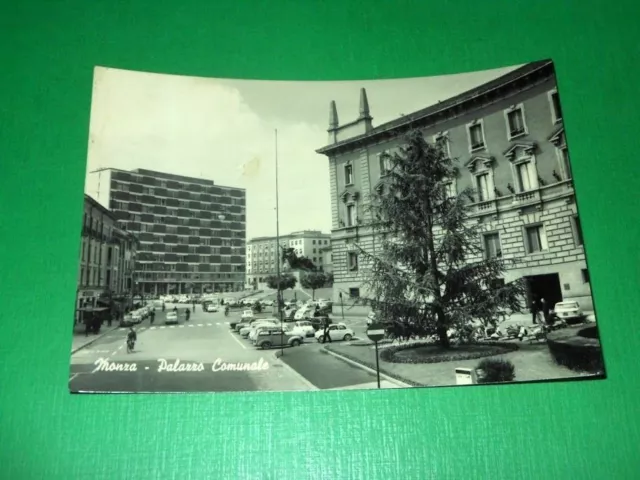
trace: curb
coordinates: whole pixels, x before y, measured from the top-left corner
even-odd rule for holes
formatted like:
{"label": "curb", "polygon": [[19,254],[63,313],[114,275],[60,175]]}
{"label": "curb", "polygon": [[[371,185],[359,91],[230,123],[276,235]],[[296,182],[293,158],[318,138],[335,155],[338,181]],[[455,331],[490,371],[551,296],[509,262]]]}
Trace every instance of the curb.
{"label": "curb", "polygon": [[108,330],[107,330],[100,334],[95,336],[94,338],[81,346],[71,351],[70,355],[72,355],[81,350],[91,345],[101,338],[105,336],[109,333],[118,329],[120,327],[116,326]]}
{"label": "curb", "polygon": [[[327,353],[343,361],[375,375],[377,372],[373,369],[366,366],[356,361],[350,359],[344,356],[337,353],[331,351],[324,347],[323,350]],[[403,388],[415,388],[415,386],[401,381],[390,376],[380,372],[380,377]]]}
{"label": "curb", "polygon": [[281,364],[285,369],[287,369],[302,381],[309,389],[313,391],[320,390],[317,386],[314,385],[303,376],[279,358],[282,356],[282,351],[283,350],[279,349],[274,352],[274,356],[275,360]]}

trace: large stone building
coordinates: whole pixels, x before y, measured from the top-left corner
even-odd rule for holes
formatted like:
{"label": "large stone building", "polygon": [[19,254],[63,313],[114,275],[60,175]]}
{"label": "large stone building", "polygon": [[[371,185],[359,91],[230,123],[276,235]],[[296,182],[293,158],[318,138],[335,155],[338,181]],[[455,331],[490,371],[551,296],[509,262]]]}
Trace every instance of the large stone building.
{"label": "large stone building", "polygon": [[135,236],[118,228],[116,219],[114,214],[105,208],[89,195],[85,195],[83,221],[81,233],[81,244],[76,305],[76,309],[78,313],[85,309],[93,309],[101,307],[109,307],[112,299],[118,296],[132,295],[135,281],[135,270],[134,266],[137,247],[137,240]]}
{"label": "large stone building", "polygon": [[593,309],[581,227],[577,213],[571,169],[553,63],[544,61],[529,64],[485,84],[447,100],[384,124],[374,127],[365,90],[361,89],[360,114],[357,120],[339,125],[335,101],[330,106],[329,144],[317,151],[329,158],[332,218],[332,237],[334,282],[334,301],[342,293],[352,297],[366,296],[363,285],[367,266],[359,265],[357,245],[375,254],[376,242],[370,226],[372,218],[365,208],[371,193],[382,186],[387,165],[381,153],[392,152],[398,147],[401,135],[411,129],[419,129],[429,141],[440,144],[457,166],[458,174],[447,188],[452,196],[471,186],[476,192],[468,201],[470,218],[482,224],[485,255],[518,260],[517,267],[507,270],[504,281],[524,277],[527,282],[527,301],[534,295],[545,298],[551,304],[564,299],[576,299],[586,310]]}
{"label": "large stone building", "polygon": [[246,195],[245,189],[215,185],[213,181],[140,169],[129,171],[110,169],[100,173],[108,178],[99,179],[103,189],[99,195],[100,202],[114,212],[120,227],[135,234],[141,240],[136,269],[138,273],[136,281],[140,283],[142,293],[149,295],[234,291],[243,290],[245,281]]}
{"label": "large stone building", "polygon": [[[277,263],[280,259],[280,268],[284,268],[281,258],[282,250],[277,249],[277,237],[256,237],[247,242],[246,252],[247,264],[247,283],[249,287],[260,288],[265,286],[266,278],[277,274]],[[318,268],[322,267],[325,260],[322,249],[330,246],[330,239],[331,235],[317,230],[303,230],[280,236],[280,244],[282,248],[294,248],[296,255],[308,257]]]}

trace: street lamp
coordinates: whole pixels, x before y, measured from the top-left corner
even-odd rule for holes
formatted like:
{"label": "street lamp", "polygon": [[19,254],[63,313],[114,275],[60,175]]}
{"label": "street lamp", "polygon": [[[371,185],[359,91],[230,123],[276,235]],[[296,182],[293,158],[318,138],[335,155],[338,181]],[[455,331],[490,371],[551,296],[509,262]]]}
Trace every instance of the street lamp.
{"label": "street lamp", "polygon": [[227,217],[223,214],[218,214],[217,218],[219,219],[217,220],[224,221],[226,218]]}
{"label": "street lamp", "polygon": [[278,176],[278,133],[276,128],[275,131],[275,177],[276,199],[276,249],[277,259],[276,264],[277,272],[276,270],[277,286],[277,298],[278,314],[280,322],[281,338],[281,355],[284,355],[283,337],[284,333],[281,289],[280,266],[280,249],[279,226],[279,199]]}

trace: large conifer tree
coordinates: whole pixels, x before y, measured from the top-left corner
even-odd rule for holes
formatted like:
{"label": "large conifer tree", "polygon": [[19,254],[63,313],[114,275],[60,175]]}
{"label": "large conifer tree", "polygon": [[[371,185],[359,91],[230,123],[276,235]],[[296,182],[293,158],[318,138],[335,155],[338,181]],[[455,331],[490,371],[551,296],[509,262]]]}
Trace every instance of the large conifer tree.
{"label": "large conifer tree", "polygon": [[365,284],[368,288],[371,305],[385,323],[397,333],[404,334],[435,335],[442,347],[450,347],[448,331],[453,328],[460,333],[469,332],[473,322],[479,320],[486,326],[495,325],[507,311],[519,312],[524,291],[521,280],[507,284],[500,281],[507,265],[502,258],[485,258],[479,222],[468,218],[468,211],[465,205],[473,195],[473,190],[465,190],[452,197],[445,187],[457,174],[457,169],[439,146],[427,142],[420,131],[412,131],[405,136],[403,144],[395,154],[386,154],[385,159],[390,168],[380,191],[374,194],[369,205],[372,215],[377,247],[375,253],[360,250],[371,269]]}

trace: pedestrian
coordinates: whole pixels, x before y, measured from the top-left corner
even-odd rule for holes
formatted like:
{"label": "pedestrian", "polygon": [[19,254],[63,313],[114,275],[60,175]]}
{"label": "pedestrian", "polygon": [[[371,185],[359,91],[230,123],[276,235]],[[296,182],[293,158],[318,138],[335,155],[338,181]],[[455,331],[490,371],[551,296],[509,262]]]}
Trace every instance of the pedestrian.
{"label": "pedestrian", "polygon": [[109,327],[113,326],[112,325],[113,317],[114,316],[113,312],[110,312],[108,315],[108,317],[107,322]]}
{"label": "pedestrian", "polygon": [[165,304],[163,301],[162,306],[162,312],[166,311],[165,310]]}
{"label": "pedestrian", "polygon": [[538,302],[536,297],[533,297],[531,304],[532,321],[533,325],[538,323],[539,313],[539,307]]}
{"label": "pedestrian", "polygon": [[190,317],[190,311],[188,307],[185,312],[185,321],[189,321]]}
{"label": "pedestrian", "polygon": [[84,322],[85,326],[85,337],[88,337],[91,327],[91,322],[89,316],[85,314]]}
{"label": "pedestrian", "polygon": [[541,301],[542,311],[544,322],[545,325],[549,325],[549,319],[550,309],[549,305],[545,299],[546,298],[542,298]]}
{"label": "pedestrian", "polygon": [[155,319],[155,309],[152,309],[150,313],[150,324],[153,324]]}
{"label": "pedestrian", "polygon": [[196,308],[196,303],[194,299],[193,304],[193,310],[195,314]]}
{"label": "pedestrian", "polygon": [[327,342],[332,343],[332,340],[329,334],[329,318],[327,317],[324,322],[324,333],[323,338],[324,336],[323,342],[329,341]]}

